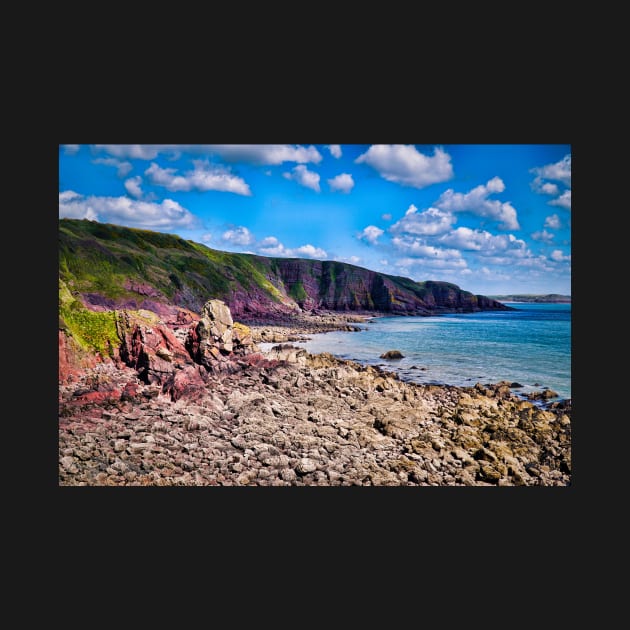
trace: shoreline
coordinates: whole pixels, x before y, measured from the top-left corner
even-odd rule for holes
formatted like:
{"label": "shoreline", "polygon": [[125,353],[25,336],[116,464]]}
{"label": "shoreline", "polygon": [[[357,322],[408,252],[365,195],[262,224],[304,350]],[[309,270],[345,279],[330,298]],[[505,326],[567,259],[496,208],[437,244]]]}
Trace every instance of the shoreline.
{"label": "shoreline", "polygon": [[[143,382],[138,371],[120,362],[101,362],[59,386],[59,485],[304,486],[571,486],[571,400],[543,406],[515,395],[507,381],[468,387],[411,383],[379,367],[339,358],[325,352],[313,354],[284,340],[263,354],[254,343],[248,353],[223,357],[218,373],[197,364],[174,366],[163,351],[155,361],[155,368],[173,366],[174,381]],[[251,337],[272,338],[341,330],[366,321],[368,315],[336,315],[317,313],[298,323],[252,324]]]}
{"label": "shoreline", "polygon": [[[335,312],[326,312],[322,311],[314,315],[304,315],[300,317],[277,321],[272,325],[246,323],[251,328],[253,341],[258,344],[268,344],[268,351],[274,344],[295,343],[301,343],[313,340],[310,335],[317,335],[335,331],[346,332],[357,332],[363,329],[352,324],[367,324],[373,319],[377,319],[385,317],[397,317],[390,313],[341,315]],[[571,397],[563,397],[549,387],[542,385],[536,385],[524,386],[512,387],[514,395],[523,400],[528,400],[546,409],[550,403],[571,404]],[[469,387],[475,384],[456,384],[435,380],[431,382],[425,382],[413,379],[394,368],[390,369],[387,364],[374,363],[350,357],[337,357],[338,359],[354,361],[362,365],[375,367],[395,376],[406,382],[422,385],[427,385],[451,387]],[[492,383],[484,383],[485,387],[508,382],[502,379]]]}
{"label": "shoreline", "polygon": [[239,372],[208,376],[205,387],[192,399],[170,400],[159,386],[138,383],[133,369],[104,364],[87,371],[75,384],[60,387],[59,416],[59,485],[112,485],[399,486],[567,486],[571,484],[571,408],[542,409],[513,395],[506,384],[466,387],[409,384],[377,368],[335,358],[326,353],[312,355],[303,350],[285,347],[276,349],[274,360],[250,364]]}

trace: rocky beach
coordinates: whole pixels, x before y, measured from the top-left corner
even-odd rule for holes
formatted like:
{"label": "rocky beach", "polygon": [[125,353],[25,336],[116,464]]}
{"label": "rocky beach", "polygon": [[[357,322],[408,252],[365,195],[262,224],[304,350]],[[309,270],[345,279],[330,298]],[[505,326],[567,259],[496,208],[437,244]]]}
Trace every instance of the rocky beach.
{"label": "rocky beach", "polygon": [[[547,402],[544,390],[527,399],[516,394],[512,383],[478,383],[471,387],[424,385],[405,382],[379,368],[338,359],[327,353],[313,355],[291,344],[311,334],[333,330],[350,330],[376,313],[347,315],[320,311],[263,321],[234,322],[229,308],[219,300],[209,300],[199,314],[180,308],[161,316],[147,311],[115,311],[116,332],[121,342],[110,358],[82,354],[60,328],[59,345],[59,486],[143,486],[567,486],[571,484],[571,400]],[[276,344],[263,353],[257,345],[263,342]]]}

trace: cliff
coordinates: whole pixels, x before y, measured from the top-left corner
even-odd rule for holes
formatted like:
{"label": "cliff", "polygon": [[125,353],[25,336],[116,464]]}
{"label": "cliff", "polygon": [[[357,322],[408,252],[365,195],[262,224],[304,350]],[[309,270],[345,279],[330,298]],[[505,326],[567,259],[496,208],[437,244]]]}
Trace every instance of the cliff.
{"label": "cliff", "polygon": [[59,281],[70,293],[91,311],[109,311],[113,309],[145,309],[164,317],[176,317],[182,308],[198,314],[208,299],[220,299],[226,303],[234,317],[244,321],[260,318],[280,318],[292,313],[319,309],[346,312],[374,311],[395,314],[420,315],[487,310],[509,310],[508,306],[485,296],[472,294],[451,283],[436,281],[416,282],[408,278],[383,274],[346,263],[290,258],[277,258],[220,251],[173,235],[83,220],[59,219]]}

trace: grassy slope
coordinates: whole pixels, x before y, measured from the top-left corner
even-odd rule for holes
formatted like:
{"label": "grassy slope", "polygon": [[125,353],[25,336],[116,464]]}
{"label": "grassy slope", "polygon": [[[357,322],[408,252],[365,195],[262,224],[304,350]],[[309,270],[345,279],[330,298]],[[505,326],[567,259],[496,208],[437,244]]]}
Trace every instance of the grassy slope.
{"label": "grassy slope", "polygon": [[223,252],[171,235],[87,221],[63,219],[59,221],[59,276],[72,291],[84,293],[95,292],[114,299],[137,298],[138,294],[125,288],[127,281],[150,285],[171,301],[177,293],[187,292],[190,301],[196,300],[203,303],[211,297],[221,298],[233,290],[241,288],[247,291],[257,288],[267,294],[271,301],[280,301],[283,294],[265,277],[269,270],[255,256]]}
{"label": "grassy slope", "polygon": [[[138,292],[129,289],[133,285],[143,285],[160,294],[155,299],[197,310],[210,298],[226,299],[238,293],[245,297],[256,295],[264,301],[289,304],[303,301],[307,296],[300,278],[309,277],[319,282],[320,296],[332,289],[335,298],[343,294],[350,304],[357,301],[348,286],[353,286],[362,292],[371,307],[372,297],[366,284],[368,275],[374,273],[357,266],[339,262],[276,258],[219,251],[174,235],[83,220],[61,219],[59,223],[59,280],[64,282],[71,295],[95,293],[119,302],[142,299]],[[389,288],[385,289],[392,303],[404,301],[412,295],[421,300],[454,291],[476,301],[475,296],[449,283],[428,281],[418,282],[402,277],[376,273],[381,283],[386,280]],[[286,285],[281,272],[289,264],[299,264],[298,282]],[[312,271],[318,265],[320,277]]]}

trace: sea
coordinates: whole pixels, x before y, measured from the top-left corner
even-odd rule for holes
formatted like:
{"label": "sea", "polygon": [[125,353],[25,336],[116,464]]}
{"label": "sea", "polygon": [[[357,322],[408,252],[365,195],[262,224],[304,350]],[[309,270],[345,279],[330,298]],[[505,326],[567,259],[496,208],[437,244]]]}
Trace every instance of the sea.
{"label": "sea", "polygon": [[[505,381],[523,386],[512,391],[522,395],[548,387],[559,395],[551,400],[571,399],[571,303],[528,303],[504,302],[515,310],[508,311],[488,311],[465,314],[450,314],[426,317],[395,316],[374,318],[359,326],[360,332],[336,331],[311,335],[309,341],[292,343],[304,348],[310,353],[328,352],[339,358],[351,359],[363,364],[379,366],[390,372],[397,372],[401,380],[427,384],[443,384],[467,386]],[[397,360],[384,360],[379,356],[389,350],[399,350],[405,357]]]}

